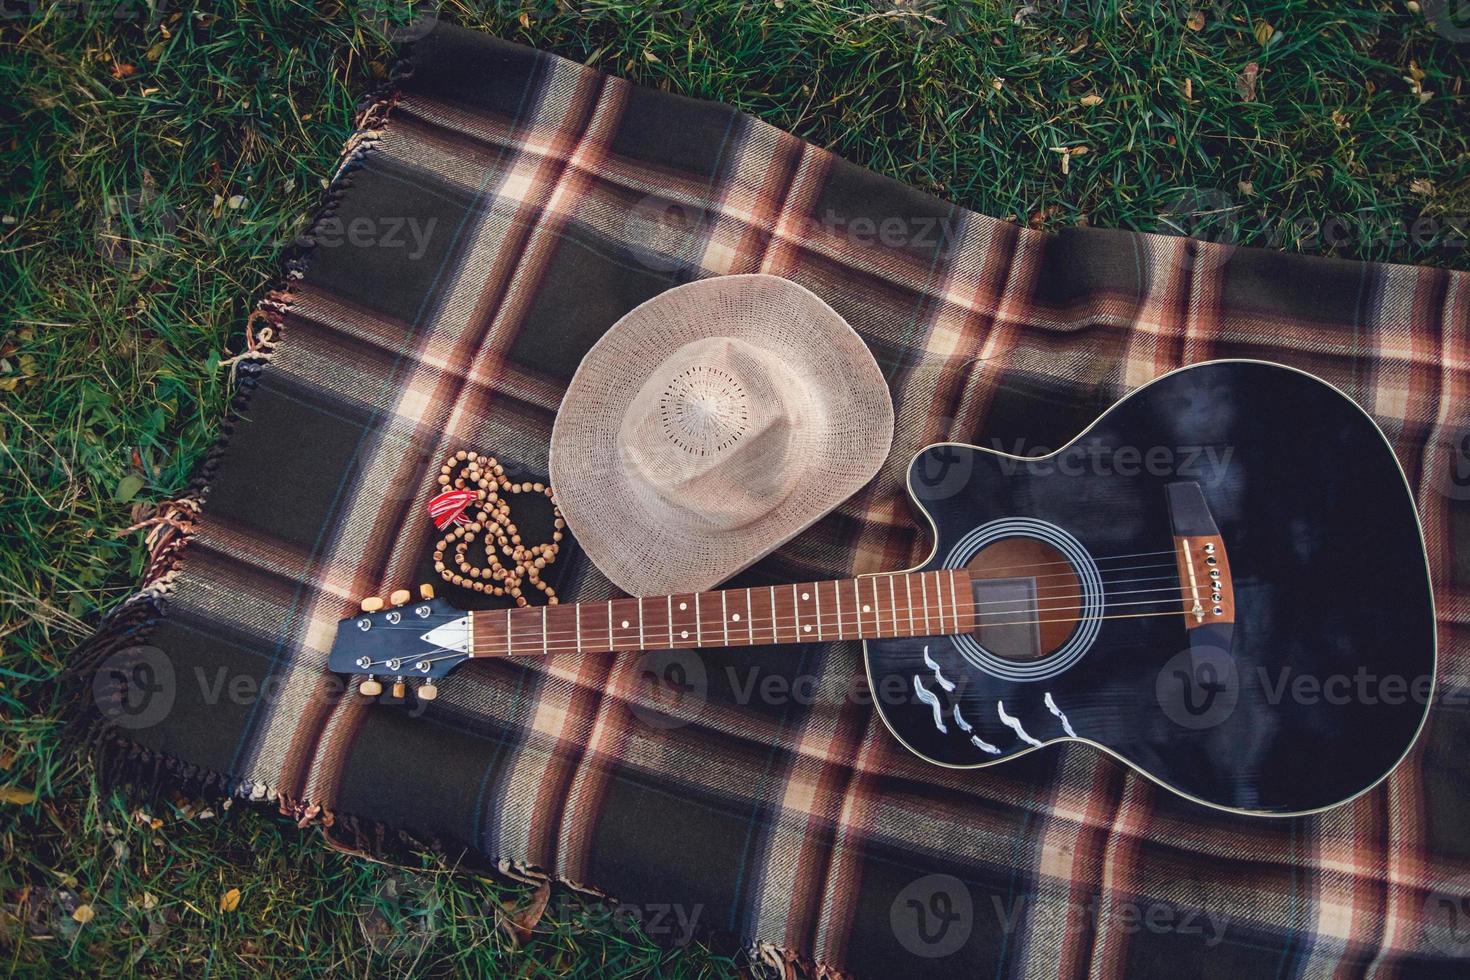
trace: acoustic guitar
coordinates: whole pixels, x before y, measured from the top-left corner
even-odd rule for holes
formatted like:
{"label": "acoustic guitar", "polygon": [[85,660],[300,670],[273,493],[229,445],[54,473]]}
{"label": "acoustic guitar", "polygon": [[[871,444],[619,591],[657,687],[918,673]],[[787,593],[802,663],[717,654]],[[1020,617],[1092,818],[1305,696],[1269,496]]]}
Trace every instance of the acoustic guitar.
{"label": "acoustic guitar", "polygon": [[1412,746],[1432,698],[1437,645],[1432,591],[1418,515],[1406,479],[1385,437],[1365,412],[1334,387],[1304,372],[1254,360],[1204,362],[1163,376],[1130,393],[1063,448],[1029,458],[951,442],[918,451],[907,470],[910,495],[934,533],[929,559],[907,571],[851,579],[466,613],[438,597],[346,617],[340,625],[328,665],[376,695],[387,678],[401,698],[416,679],[418,699],[434,698],[437,680],[470,659],[861,640],[873,702],[897,740],[924,760],[948,767],[984,767],[1068,740],[1094,745],[1178,794],[1213,807],[1259,815],[1302,815],[1344,802],[1382,781]]}

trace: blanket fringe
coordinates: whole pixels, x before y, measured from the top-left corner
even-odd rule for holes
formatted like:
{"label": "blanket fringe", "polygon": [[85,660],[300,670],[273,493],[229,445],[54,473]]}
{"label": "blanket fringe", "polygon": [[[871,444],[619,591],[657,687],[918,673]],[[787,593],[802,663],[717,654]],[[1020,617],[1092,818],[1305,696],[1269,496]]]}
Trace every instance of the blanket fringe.
{"label": "blanket fringe", "polygon": [[[224,796],[260,802],[280,799],[276,788],[228,774],[202,770],[170,755],[157,753],[139,744],[128,731],[112,723],[106,708],[118,687],[94,683],[98,670],[115,657],[146,647],[150,636],[168,613],[168,603],[207,500],[209,489],[225,457],[238,422],[245,416],[265,369],[285,339],[285,321],[295,301],[293,288],[304,276],[317,243],[315,234],[334,213],[356,174],[379,141],[399,94],[391,81],[368,95],[358,107],[356,132],[348,139],[308,229],[285,250],[283,277],[259,299],[244,326],[244,350],[220,362],[229,369],[230,401],[217,439],[197,465],[182,494],[158,504],[151,515],[120,533],[146,530],[147,562],[137,591],[104,616],[96,631],[73,650],[59,679],[62,692],[60,710],[69,736],[93,757],[101,781],[140,790],[152,800],[164,778],[203,797]],[[319,817],[320,809],[307,806],[295,817],[308,823]]]}
{"label": "blanket fringe", "polygon": [[[333,217],[356,172],[378,144],[400,95],[399,84],[413,76],[412,45],[405,45],[385,84],[367,95],[359,106],[354,132],[345,143],[333,176],[308,228],[286,250],[283,279],[265,293],[246,320],[243,351],[224,360],[233,392],[218,439],[197,466],[182,495],[158,504],[153,515],[127,528],[123,534],[146,529],[147,564],[137,591],[106,615],[93,635],[74,649],[61,679],[66,690],[62,713],[83,723],[64,726],[93,761],[100,786],[127,791],[139,804],[156,804],[166,790],[190,800],[227,809],[238,799],[274,804],[301,828],[316,826],[328,847],[363,859],[416,871],[414,852],[436,853],[458,868],[525,884],[556,883],[591,899],[616,901],[603,891],[511,857],[487,858],[471,849],[389,828],[381,822],[335,811],[310,800],[297,800],[269,785],[187,763],[173,755],[144,747],[109,720],[91,681],[99,668],[115,655],[143,646],[163,618],[190,540],[196,532],[211,485],[263,373],[285,337],[285,321],[295,303],[294,285],[304,278],[321,224]],[[844,975],[831,967],[803,962],[794,952],[768,943],[755,943],[742,951],[755,975],[784,978],[814,977],[818,980],[843,980]]]}

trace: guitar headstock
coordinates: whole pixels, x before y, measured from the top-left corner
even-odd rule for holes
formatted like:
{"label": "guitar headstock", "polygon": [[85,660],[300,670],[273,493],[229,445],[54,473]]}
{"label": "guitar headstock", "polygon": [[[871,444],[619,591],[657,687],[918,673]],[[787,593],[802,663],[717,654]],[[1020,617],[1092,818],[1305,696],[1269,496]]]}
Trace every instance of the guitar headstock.
{"label": "guitar headstock", "polygon": [[369,676],[358,686],[359,693],[373,698],[384,693],[381,678],[390,678],[394,698],[405,698],[409,681],[418,681],[417,697],[425,702],[437,697],[437,682],[470,657],[471,639],[470,614],[433,595],[432,587],[422,585],[417,600],[406,589],[393,592],[387,602],[376,596],[363,600],[361,611],[340,621],[328,663],[329,669],[340,674]]}

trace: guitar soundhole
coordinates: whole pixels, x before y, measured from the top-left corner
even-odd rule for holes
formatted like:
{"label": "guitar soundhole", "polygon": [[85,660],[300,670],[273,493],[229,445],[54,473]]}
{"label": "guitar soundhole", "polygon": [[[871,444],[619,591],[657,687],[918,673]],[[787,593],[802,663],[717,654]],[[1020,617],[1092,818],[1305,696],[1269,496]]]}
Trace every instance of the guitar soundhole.
{"label": "guitar soundhole", "polygon": [[972,635],[984,649],[1005,660],[1027,662],[1040,659],[1060,650],[1074,632],[1081,616],[1082,582],[1075,568],[1057,548],[1035,537],[1007,537],[983,547],[968,563],[975,604],[977,625]]}

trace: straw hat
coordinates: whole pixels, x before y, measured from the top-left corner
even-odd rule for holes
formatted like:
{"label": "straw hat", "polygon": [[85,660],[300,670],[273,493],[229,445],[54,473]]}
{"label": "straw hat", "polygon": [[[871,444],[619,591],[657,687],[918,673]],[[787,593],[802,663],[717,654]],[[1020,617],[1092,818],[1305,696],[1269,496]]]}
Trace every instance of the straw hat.
{"label": "straw hat", "polygon": [[892,442],[893,411],[887,385],[871,353],[850,326],[819,297],[793,282],[771,275],[736,275],[702,280],[668,290],[625,314],[588,352],[573,377],[554,424],[550,449],[550,476],[562,514],[588,556],[614,584],[635,596],[708,589],[753,563],[809,526],[869,481],[883,463]]}

